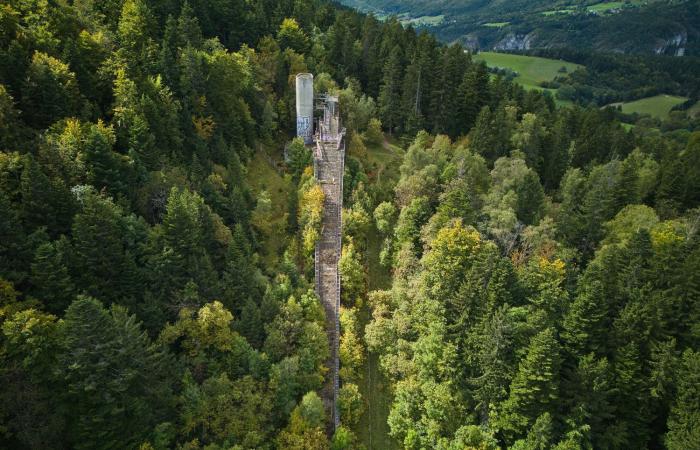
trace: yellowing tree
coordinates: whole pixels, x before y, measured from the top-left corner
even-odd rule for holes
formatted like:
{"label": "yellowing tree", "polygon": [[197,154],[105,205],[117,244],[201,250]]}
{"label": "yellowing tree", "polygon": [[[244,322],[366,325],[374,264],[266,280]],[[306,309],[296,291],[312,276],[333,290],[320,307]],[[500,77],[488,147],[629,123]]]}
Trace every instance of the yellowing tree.
{"label": "yellowing tree", "polygon": [[299,219],[300,228],[302,231],[302,239],[304,254],[310,257],[313,253],[317,242],[320,237],[324,206],[325,195],[320,185],[314,180],[310,166],[303,174],[300,192]]}

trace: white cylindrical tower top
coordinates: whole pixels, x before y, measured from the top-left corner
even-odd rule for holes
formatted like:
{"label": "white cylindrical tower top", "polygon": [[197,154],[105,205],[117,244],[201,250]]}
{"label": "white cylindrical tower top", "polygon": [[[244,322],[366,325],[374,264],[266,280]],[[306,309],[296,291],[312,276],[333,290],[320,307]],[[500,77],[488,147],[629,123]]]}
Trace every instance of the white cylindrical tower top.
{"label": "white cylindrical tower top", "polygon": [[299,73],[296,77],[296,108],[297,136],[304,138],[305,143],[310,144],[313,139],[313,105],[314,101],[313,80],[313,75],[309,73]]}

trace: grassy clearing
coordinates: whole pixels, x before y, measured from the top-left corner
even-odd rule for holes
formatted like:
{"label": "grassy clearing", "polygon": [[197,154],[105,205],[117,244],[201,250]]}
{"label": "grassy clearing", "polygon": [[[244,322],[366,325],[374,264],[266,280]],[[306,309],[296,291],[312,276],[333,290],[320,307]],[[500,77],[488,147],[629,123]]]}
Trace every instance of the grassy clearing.
{"label": "grassy clearing", "polygon": [[593,5],[588,7],[587,10],[590,12],[600,13],[604,13],[610,10],[614,9],[618,9],[624,6],[626,3],[618,1],[614,1],[612,2],[605,2]]}
{"label": "grassy clearing", "polygon": [[587,12],[601,15],[624,8],[639,6],[645,3],[648,0],[629,0],[625,1],[617,1],[603,2],[588,6],[588,7],[583,6],[577,7],[573,6],[555,10],[550,10],[542,12],[541,15],[548,16],[563,14],[569,15],[571,14]]}
{"label": "grassy clearing", "polygon": [[541,13],[542,15],[546,16],[550,16],[560,14],[571,14],[575,12],[575,9],[561,9],[559,10],[555,10],[545,11]]}
{"label": "grassy clearing", "polygon": [[502,28],[510,24],[510,22],[490,22],[488,23],[484,23],[483,26],[493,28]]}
{"label": "grassy clearing", "polygon": [[286,233],[288,202],[289,194],[294,188],[290,179],[282,176],[271,163],[271,160],[261,148],[248,164],[246,178],[249,185],[255,196],[264,190],[270,194],[272,215],[268,232],[269,234],[264,241],[262,256],[267,266],[272,267],[276,262],[278,257],[286,242]]}
{"label": "grassy clearing", "polygon": [[691,117],[695,117],[700,116],[700,101],[697,102],[697,103],[688,110],[688,115]]}
{"label": "grassy clearing", "polygon": [[[387,380],[379,370],[379,364],[378,355],[368,353],[363,371],[364,375],[358,386],[366,402],[366,409],[354,431],[358,437],[361,444],[369,450],[397,450],[401,447],[389,434],[387,420],[392,399]],[[403,150],[389,140],[382,144],[368,145],[368,151],[366,163],[372,184],[376,183],[390,185],[398,179],[398,167],[400,163]],[[381,250],[382,241],[375,229],[368,238],[367,256],[368,260],[369,290],[388,289],[391,285],[391,275],[388,269],[379,264],[379,254]],[[360,326],[362,330],[370,319],[370,311],[366,305],[361,308],[359,315]]]}
{"label": "grassy clearing", "polygon": [[424,16],[413,18],[407,15],[403,15],[399,17],[401,23],[405,26],[410,25],[417,26],[432,27],[437,26],[443,23],[445,19],[445,15],[429,16]]}
{"label": "grassy clearing", "polygon": [[642,99],[630,102],[619,104],[613,104],[613,106],[617,106],[621,105],[623,112],[627,114],[637,113],[640,114],[646,114],[657,118],[664,119],[668,118],[670,112],[673,107],[686,101],[688,98],[668,95],[658,95],[656,96]]}
{"label": "grassy clearing", "polygon": [[365,164],[371,183],[375,183],[380,185],[388,183],[392,181],[398,180],[399,174],[398,170],[402,157],[403,151],[397,144],[388,140],[383,143],[374,145],[367,144],[367,148],[368,152]]}
{"label": "grassy clearing", "polygon": [[[401,13],[396,16],[401,24],[404,26],[412,25],[418,27],[433,27],[441,25],[445,20],[445,15],[427,16],[413,17],[408,13]],[[384,21],[395,15],[385,13],[379,10],[375,10],[370,8],[363,8],[368,12],[373,12],[378,20]]]}
{"label": "grassy clearing", "polygon": [[529,89],[535,88],[540,89],[539,85],[541,82],[553,80],[559,74],[559,70],[564,66],[568,73],[575,71],[583,66],[561,60],[521,55],[492,52],[481,52],[474,57],[477,60],[485,61],[489,67],[507,68],[518,73],[515,81]]}

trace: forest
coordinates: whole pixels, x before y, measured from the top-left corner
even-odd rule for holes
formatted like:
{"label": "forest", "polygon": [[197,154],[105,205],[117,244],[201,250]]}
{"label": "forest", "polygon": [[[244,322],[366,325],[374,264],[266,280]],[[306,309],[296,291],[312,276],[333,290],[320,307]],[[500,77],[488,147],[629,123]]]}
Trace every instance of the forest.
{"label": "forest", "polygon": [[700,57],[685,57],[624,55],[586,50],[575,50],[571,48],[537,50],[528,53],[583,64],[585,69],[558,76],[552,84],[546,87],[565,87],[557,93],[557,97],[564,100],[571,100],[581,104],[594,104],[602,107],[612,102],[632,100],[662,94],[675,94],[689,98],[689,105],[694,105],[700,98]]}
{"label": "forest", "polygon": [[[341,3],[383,16],[398,14],[413,18],[415,27],[429,30],[444,42],[460,42],[472,49],[490,50],[505,46],[511,46],[510,50],[566,48],[570,49],[602,51],[618,54],[649,55],[671,55],[700,56],[700,3],[696,0],[629,0],[617,1],[595,0],[441,0],[341,0]],[[429,18],[440,18],[430,22]]]}
{"label": "forest", "polygon": [[[9,0],[0,4],[0,449],[372,449],[361,425],[378,400],[362,393],[369,359],[376,359],[387,389],[386,440],[405,449],[695,449],[700,445],[700,134],[684,126],[622,126],[614,109],[557,105],[552,96],[493,75],[458,44],[448,46],[393,19],[381,21],[325,0],[129,0],[50,2],[43,0]],[[316,92],[338,94],[348,142],[344,186],[339,408],[342,425],[331,434],[321,394],[329,351],[324,311],[314,290],[314,252],[322,226],[324,194],[313,175],[311,151],[295,138],[295,75],[313,72]],[[379,166],[376,155],[393,154]],[[389,281],[378,289],[380,273]]]}

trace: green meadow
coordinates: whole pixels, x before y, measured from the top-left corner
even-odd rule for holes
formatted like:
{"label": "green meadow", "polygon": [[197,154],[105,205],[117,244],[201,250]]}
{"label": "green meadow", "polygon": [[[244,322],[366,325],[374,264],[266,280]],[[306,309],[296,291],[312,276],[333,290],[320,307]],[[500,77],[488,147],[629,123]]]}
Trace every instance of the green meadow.
{"label": "green meadow", "polygon": [[[664,119],[668,117],[670,112],[673,107],[686,101],[688,98],[668,95],[659,95],[629,102],[613,104],[616,106],[621,105],[623,112],[629,114],[636,113],[649,115],[657,118]],[[693,108],[697,108],[696,104]]]}
{"label": "green meadow", "polygon": [[541,89],[540,83],[546,81],[551,81],[558,75],[561,67],[565,67],[568,73],[572,72],[581,67],[580,65],[560,60],[529,56],[492,52],[481,52],[475,56],[475,59],[485,61],[489,67],[495,67],[511,69],[519,74],[514,80],[528,89],[535,88]]}

